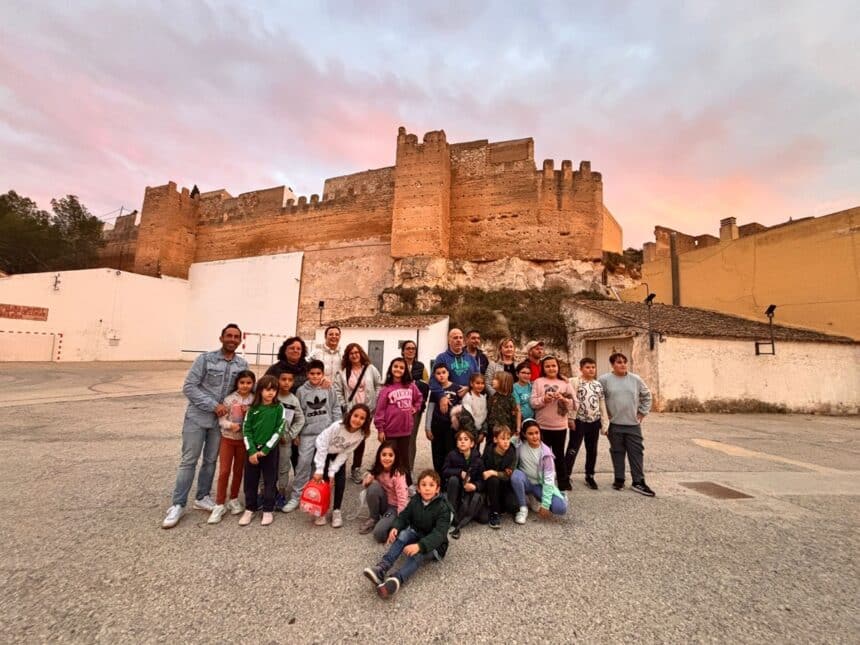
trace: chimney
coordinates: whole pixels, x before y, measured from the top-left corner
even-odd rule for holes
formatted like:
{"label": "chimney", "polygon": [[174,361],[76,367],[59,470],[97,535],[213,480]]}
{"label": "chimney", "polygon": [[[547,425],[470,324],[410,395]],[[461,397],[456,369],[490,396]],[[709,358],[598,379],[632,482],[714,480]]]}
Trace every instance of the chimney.
{"label": "chimney", "polygon": [[739,232],[735,217],[730,217],[720,220],[720,243],[731,241],[739,238]]}

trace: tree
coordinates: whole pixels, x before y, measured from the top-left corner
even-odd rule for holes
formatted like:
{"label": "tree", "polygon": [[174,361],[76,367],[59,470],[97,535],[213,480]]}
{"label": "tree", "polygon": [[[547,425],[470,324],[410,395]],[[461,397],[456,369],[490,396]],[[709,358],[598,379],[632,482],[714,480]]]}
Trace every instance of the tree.
{"label": "tree", "polygon": [[92,214],[80,203],[75,195],[68,195],[61,199],[51,199],[53,214],[51,222],[54,233],[60,240],[57,257],[53,260],[54,268],[85,268],[93,266],[98,256],[98,250],[103,246],[102,231],[104,223]]}

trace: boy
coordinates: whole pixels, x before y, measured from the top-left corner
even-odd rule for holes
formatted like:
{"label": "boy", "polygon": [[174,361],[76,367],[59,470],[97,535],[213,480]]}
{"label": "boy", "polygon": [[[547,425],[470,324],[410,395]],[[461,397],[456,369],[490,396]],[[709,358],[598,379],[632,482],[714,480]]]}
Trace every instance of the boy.
{"label": "boy", "polygon": [[565,456],[565,462],[568,474],[572,475],[575,460],[584,438],[586,452],[585,475],[586,485],[593,490],[598,490],[594,475],[597,453],[597,446],[601,429],[605,433],[608,426],[608,414],[606,409],[604,389],[600,382],[596,380],[596,362],[593,358],[585,357],[580,360],[580,379],[571,378],[569,382],[574,391],[578,404],[577,410],[571,414],[569,442]]}
{"label": "boy", "polygon": [[643,462],[644,447],[640,422],[650,411],[652,400],[651,394],[647,386],[639,376],[628,372],[628,361],[624,354],[617,352],[611,355],[609,359],[613,371],[603,375],[598,379],[604,389],[609,421],[608,434],[615,478],[613,489],[618,490],[624,489],[625,473],[625,453],[629,462],[632,479],[632,490],[648,497],[654,497],[656,493],[645,484]]}
{"label": "boy", "polygon": [[[447,536],[453,512],[445,496],[441,494],[441,480],[439,474],[431,470],[424,470],[418,477],[418,494],[412,497],[406,507],[395,519],[386,544],[391,546],[376,566],[364,569],[363,574],[376,585],[378,595],[382,598],[387,598],[395,594],[404,583],[426,562],[432,559],[442,561],[449,546]],[[387,575],[402,552],[407,557],[396,573]]]}
{"label": "boy", "polygon": [[[448,368],[443,364],[438,364],[434,367],[433,374],[438,384],[438,390],[431,390],[426,421],[425,435],[431,442],[432,458],[434,469],[437,473],[441,473],[446,456],[455,447],[450,415],[451,409],[461,401],[458,395],[459,386],[450,381]],[[443,413],[440,402],[443,398],[447,400],[447,407]]]}
{"label": "boy", "polygon": [[511,429],[503,425],[495,426],[493,440],[488,442],[483,453],[482,460],[484,469],[483,476],[488,504],[490,509],[489,524],[490,528],[499,529],[501,524],[500,520],[502,511],[506,510],[514,514],[519,509],[510,484],[511,475],[516,468],[517,460],[516,449],[511,444]]}
{"label": "boy", "polygon": [[298,451],[298,462],[295,469],[292,496],[282,510],[288,514],[298,508],[302,490],[309,480],[311,473],[316,449],[315,442],[318,435],[331,424],[341,419],[340,409],[335,388],[330,382],[325,388],[324,363],[315,359],[308,362],[307,380],[296,393],[306,423],[299,436]]}
{"label": "boy", "polygon": [[460,428],[455,435],[456,449],[451,451],[446,457],[441,475],[446,487],[446,496],[455,513],[455,524],[450,536],[457,540],[460,536],[460,531],[478,515],[483,505],[483,499],[476,494],[483,488],[483,464],[473,435],[470,431]]}
{"label": "boy", "polygon": [[305,419],[298,398],[291,392],[295,381],[294,375],[289,372],[283,372],[279,375],[278,386],[279,384],[278,399],[284,408],[285,416],[285,435],[280,441],[278,461],[278,475],[277,494],[275,506],[277,510],[283,511],[287,502],[286,498],[291,462],[292,446],[299,444],[299,435],[305,423]]}

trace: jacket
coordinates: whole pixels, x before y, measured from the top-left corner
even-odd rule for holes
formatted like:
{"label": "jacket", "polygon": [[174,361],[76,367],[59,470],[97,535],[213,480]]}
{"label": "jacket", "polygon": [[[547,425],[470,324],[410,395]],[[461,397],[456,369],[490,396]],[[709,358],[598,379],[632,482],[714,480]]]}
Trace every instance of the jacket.
{"label": "jacket", "polygon": [[[540,447],[541,454],[539,463],[538,476],[539,482],[542,488],[542,493],[541,506],[547,509],[551,507],[552,496],[563,497],[561,492],[556,485],[555,460],[551,449],[545,444],[541,442]],[[522,460],[519,453],[529,444],[523,441],[519,441],[517,448],[517,455],[518,469],[522,470]]]}
{"label": "jacket", "polygon": [[408,488],[405,475],[399,472],[393,474],[383,472],[375,477],[375,481],[381,486],[386,495],[387,503],[391,506],[395,507],[398,513],[403,511],[409,501]]}
{"label": "jacket", "polygon": [[496,426],[504,425],[511,429],[512,433],[516,433],[516,403],[512,395],[503,395],[497,392],[489,397],[488,401],[487,424],[487,436],[491,437]]}
{"label": "jacket", "polygon": [[411,435],[414,421],[414,415],[419,413],[422,399],[420,391],[414,383],[404,386],[398,382],[384,386],[379,392],[374,419],[374,424],[379,432],[384,433],[387,439],[407,436]]}
{"label": "jacket", "polygon": [[189,402],[185,415],[185,420],[190,420],[203,427],[217,427],[218,421],[214,411],[232,390],[237,373],[248,369],[248,365],[244,358],[236,354],[229,361],[224,357],[222,349],[201,354],[194,361],[185,379],[182,390]]}
{"label": "jacket", "polygon": [[506,469],[515,470],[517,465],[517,450],[513,444],[509,446],[507,451],[501,455],[497,454],[494,443],[487,443],[481,459],[483,464],[483,471],[492,470],[499,472],[498,479],[504,481],[509,481],[511,476],[504,472]]}
{"label": "jacket", "polygon": [[410,373],[413,381],[421,393],[423,398],[419,414],[423,413],[429,402],[429,397],[430,391],[429,387],[427,370],[422,362],[415,360],[410,367]]}
{"label": "jacket", "polygon": [[243,435],[246,449],[249,455],[259,450],[267,456],[283,435],[285,424],[284,407],[278,403],[271,405],[257,405],[250,408],[246,414],[243,429]]}
{"label": "jacket", "polygon": [[294,375],[294,384],[292,390],[293,393],[297,393],[298,389],[307,381],[307,362],[305,361],[295,364],[290,363],[285,360],[279,360],[266,370],[265,375],[270,375],[279,378],[281,373],[288,372]]}
{"label": "jacket", "polygon": [[446,456],[442,470],[442,476],[443,482],[452,477],[460,477],[463,471],[467,472],[468,477],[464,482],[468,481],[476,485],[477,489],[481,490],[483,486],[483,476],[484,466],[477,448],[473,448],[468,460],[459,451],[453,450]]}
{"label": "jacket", "polygon": [[317,435],[334,422],[341,419],[341,415],[336,392],[332,385],[328,389],[313,386],[310,382],[306,382],[296,393],[303,413],[305,417],[305,425],[301,435]]}
{"label": "jacket", "polygon": [[345,427],[342,421],[337,421],[329,426],[318,435],[315,442],[316,453],[314,457],[315,473],[323,474],[327,457],[331,454],[337,455],[330,463],[328,469],[328,478],[333,479],[335,475],[346,462],[350,454],[352,454],[364,438],[363,434],[359,431],[351,432]]}
{"label": "jacket", "polygon": [[[253,402],[254,394],[250,393],[244,397],[240,396],[237,392],[233,392],[225,398],[223,403],[228,409],[228,413],[218,419],[222,437],[232,440],[242,440],[243,436],[242,429],[246,412]],[[239,429],[235,431],[231,430],[234,423],[239,425]]]}
{"label": "jacket", "polygon": [[298,399],[295,394],[290,393],[285,396],[279,393],[278,399],[285,411],[285,421],[286,425],[285,432],[285,437],[290,441],[298,437],[305,425],[305,418]]}
{"label": "jacket", "polygon": [[[375,409],[377,401],[378,393],[382,384],[382,380],[379,372],[374,365],[368,364],[362,379],[366,398],[365,402],[373,413]],[[349,385],[349,379],[346,370],[341,369],[336,374],[334,378],[334,383],[341,409],[345,412],[356,402],[355,399],[348,401],[352,389]]]}
{"label": "jacket", "polygon": [[439,558],[444,558],[448,547],[448,534],[453,514],[453,510],[444,495],[439,493],[425,505],[419,493],[413,496],[403,511],[397,515],[392,525],[399,533],[410,526],[419,536],[418,544],[420,554],[430,554],[435,550]]}

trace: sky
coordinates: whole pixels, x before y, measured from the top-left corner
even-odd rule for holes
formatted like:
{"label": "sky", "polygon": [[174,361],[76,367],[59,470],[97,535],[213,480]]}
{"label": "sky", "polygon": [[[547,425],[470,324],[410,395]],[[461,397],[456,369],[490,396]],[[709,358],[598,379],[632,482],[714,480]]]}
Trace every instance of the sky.
{"label": "sky", "polygon": [[691,234],[716,233],[722,217],[768,224],[860,206],[860,51],[856,37],[860,6],[856,1],[593,2],[409,2],[366,0],[359,2],[26,2],[7,0],[0,4],[0,194],[12,189],[48,208],[50,199],[73,193],[95,214],[112,221],[119,208],[140,209],[145,187],[173,182],[205,191],[223,188],[234,194],[279,185],[290,185],[298,195],[321,193],[325,178],[393,164],[398,125],[415,134],[444,128],[449,142],[534,138],[537,167],[545,158],[589,161],[604,178],[604,201],[624,229],[624,246],[642,246],[659,223]]}

